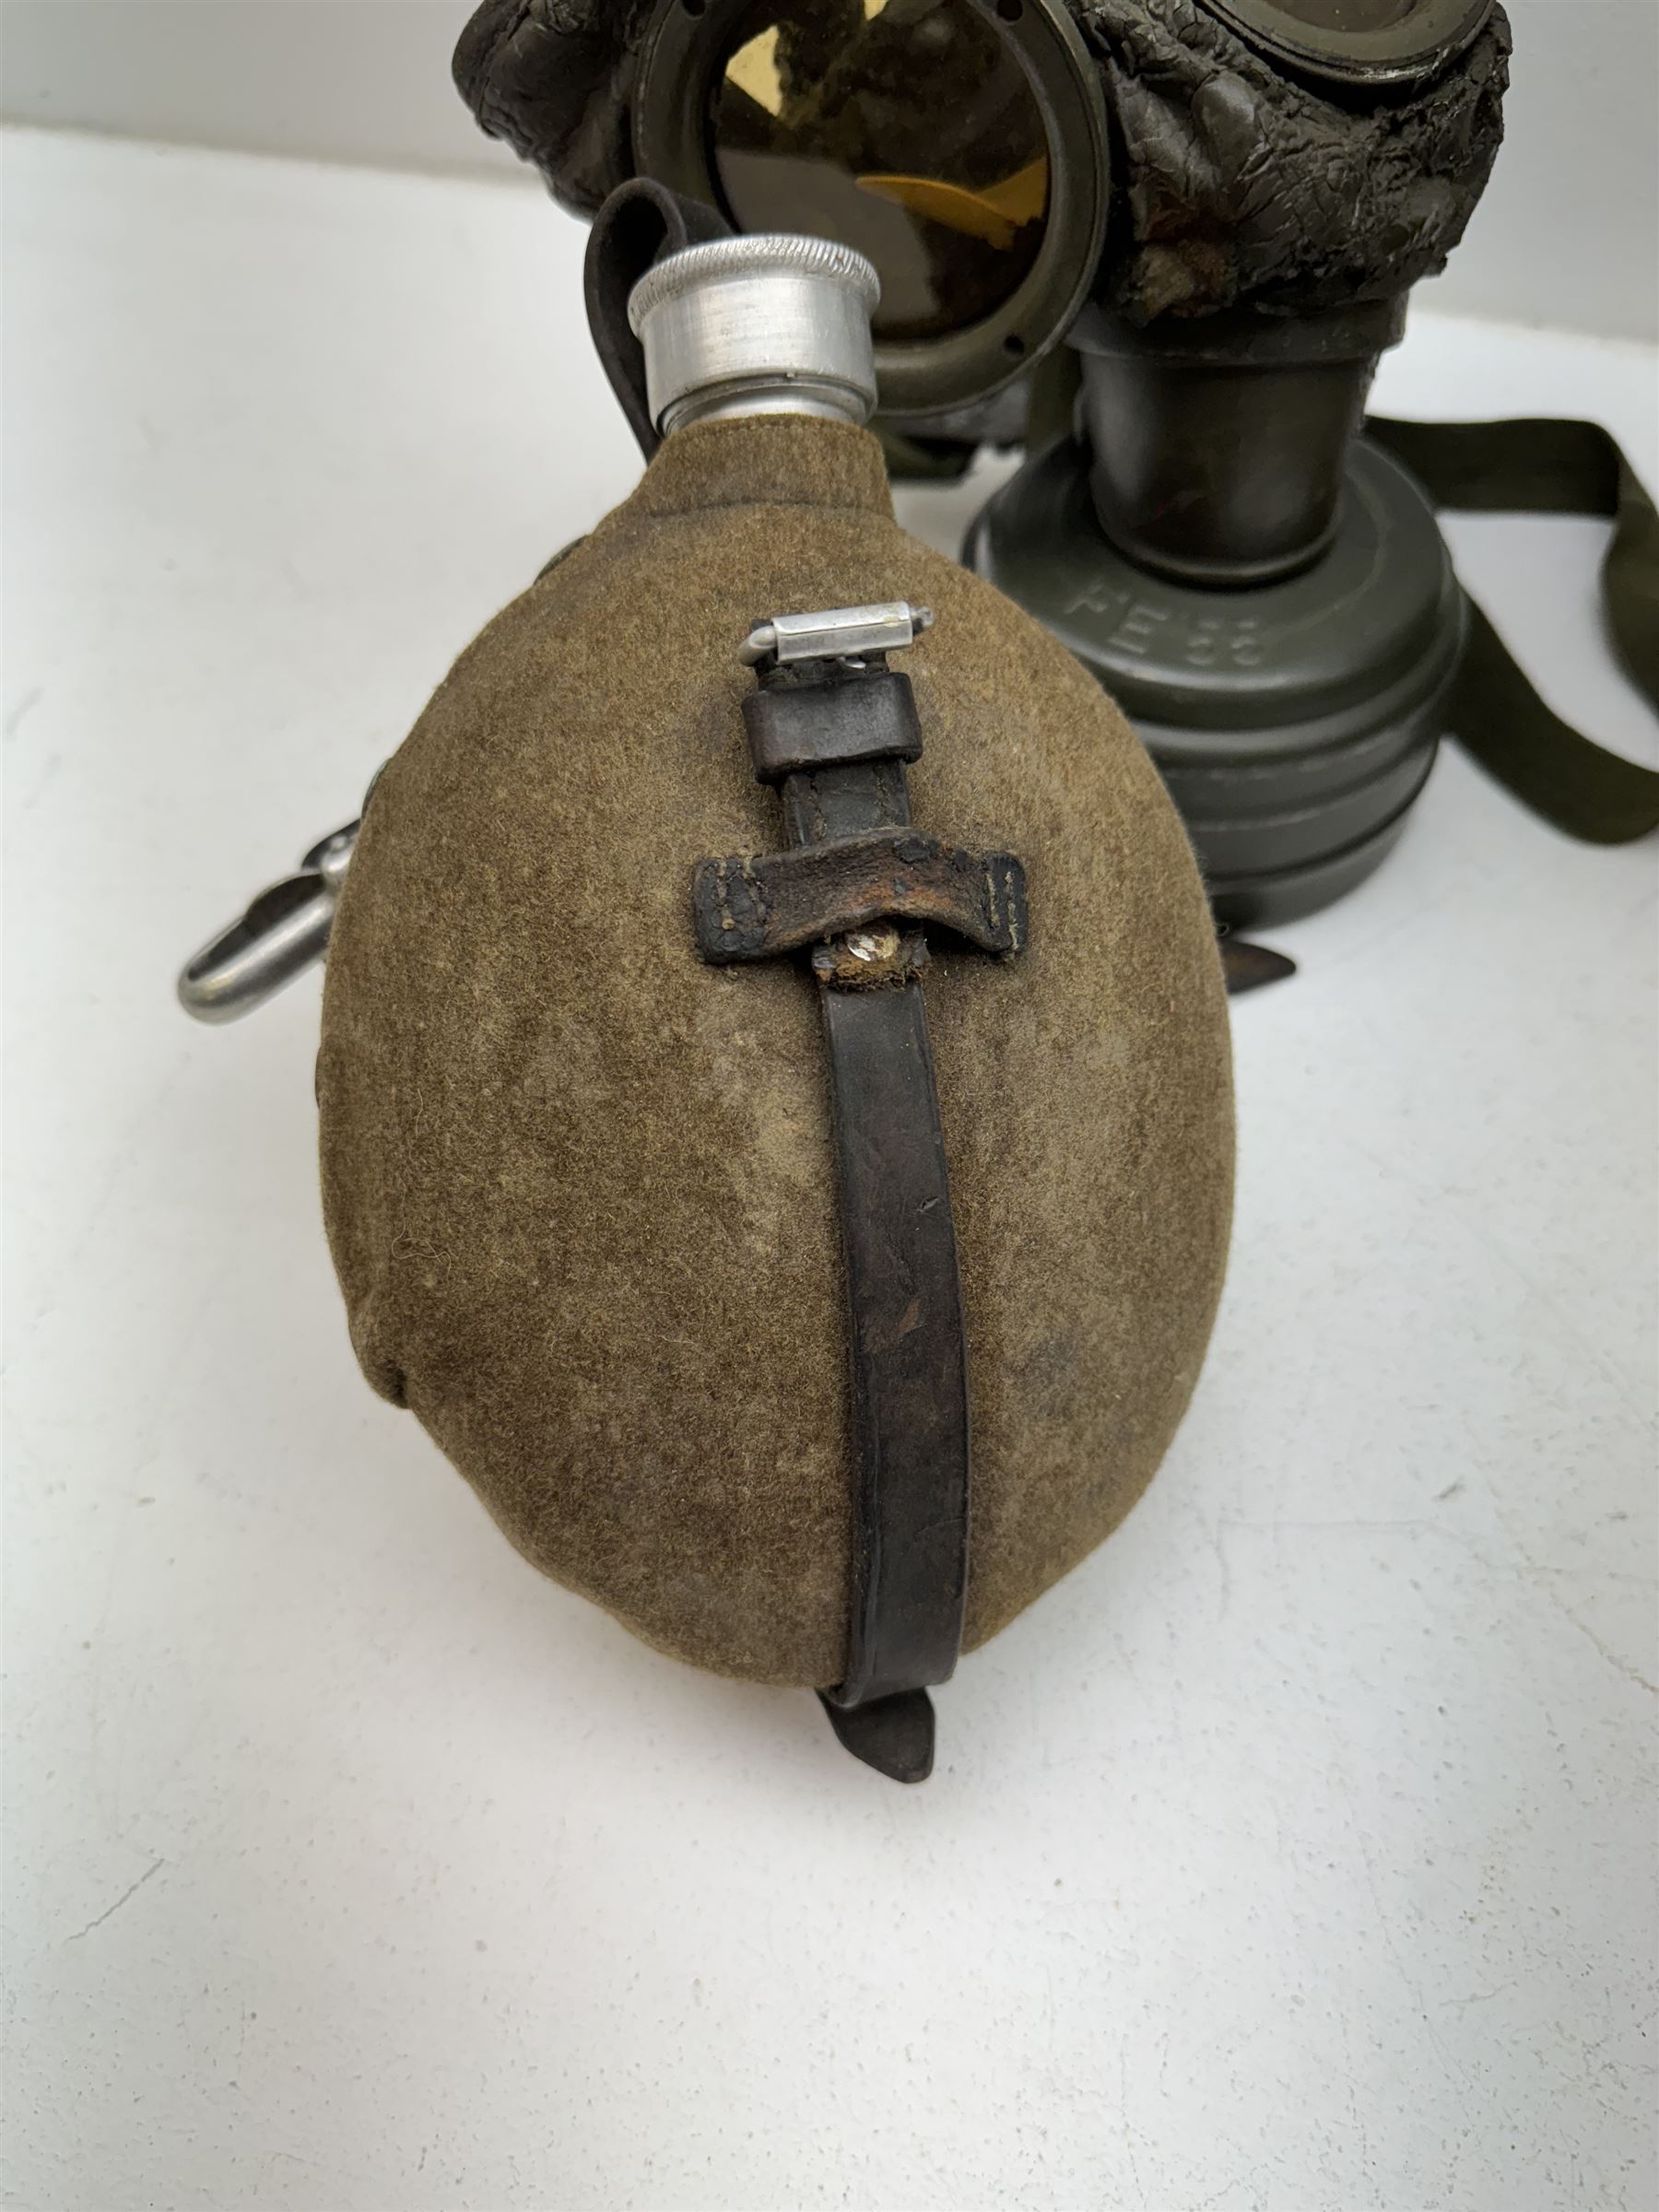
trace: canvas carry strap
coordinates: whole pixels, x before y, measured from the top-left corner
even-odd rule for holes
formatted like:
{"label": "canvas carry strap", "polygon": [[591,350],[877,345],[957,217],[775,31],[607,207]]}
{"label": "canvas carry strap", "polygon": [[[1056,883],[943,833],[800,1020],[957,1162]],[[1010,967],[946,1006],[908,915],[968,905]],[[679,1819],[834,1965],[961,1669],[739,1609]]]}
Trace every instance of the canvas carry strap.
{"label": "canvas carry strap", "polygon": [[[1437,507],[1470,512],[1570,513],[1609,518],[1616,525],[1601,572],[1607,623],[1621,663],[1643,697],[1659,709],[1659,512],[1617,441],[1600,424],[1571,418],[1522,418],[1484,422],[1422,422],[1371,417],[1365,433],[1411,471]],[[1469,619],[1467,643],[1447,711],[1453,735],[1517,799],[1566,833],[1589,842],[1614,844],[1633,841],[1659,828],[1659,775],[1594,743],[1546,704],[1482,609],[1465,591]],[[1069,431],[1077,386],[1077,356],[1063,347],[1041,364],[1030,379],[1030,452]],[[895,478],[950,477],[963,473],[975,450],[971,442],[929,444],[888,431],[884,440]]]}
{"label": "canvas carry strap", "polygon": [[[1585,420],[1538,418],[1459,423],[1420,422],[1371,418],[1365,433],[1410,470],[1437,506],[1461,511],[1583,514],[1612,518],[1615,527],[1601,575],[1608,627],[1626,672],[1649,701],[1659,709],[1659,513],[1616,441],[1602,426]],[[1541,698],[1484,613],[1467,594],[1470,635],[1447,711],[1452,732],[1467,751],[1516,797],[1562,831],[1585,841],[1610,845],[1630,841],[1659,828],[1659,775],[1601,747],[1559,716]]]}

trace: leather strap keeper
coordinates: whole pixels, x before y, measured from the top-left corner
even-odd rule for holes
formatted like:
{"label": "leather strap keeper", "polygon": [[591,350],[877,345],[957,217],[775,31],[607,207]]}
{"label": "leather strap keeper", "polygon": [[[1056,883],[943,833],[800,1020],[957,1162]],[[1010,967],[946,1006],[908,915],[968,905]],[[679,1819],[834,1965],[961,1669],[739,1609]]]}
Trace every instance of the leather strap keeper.
{"label": "leather strap keeper", "polygon": [[774,783],[797,771],[880,759],[916,760],[924,751],[921,729],[909,677],[886,669],[850,678],[842,668],[835,680],[786,681],[749,693],[741,704],[757,780]]}
{"label": "leather strap keeper", "polygon": [[693,875],[693,910],[700,955],[712,964],[765,959],[882,920],[941,924],[983,950],[1006,956],[1020,950],[1027,932],[1024,869],[1016,855],[958,847],[912,827],[896,827],[774,854],[736,855],[702,861]]}

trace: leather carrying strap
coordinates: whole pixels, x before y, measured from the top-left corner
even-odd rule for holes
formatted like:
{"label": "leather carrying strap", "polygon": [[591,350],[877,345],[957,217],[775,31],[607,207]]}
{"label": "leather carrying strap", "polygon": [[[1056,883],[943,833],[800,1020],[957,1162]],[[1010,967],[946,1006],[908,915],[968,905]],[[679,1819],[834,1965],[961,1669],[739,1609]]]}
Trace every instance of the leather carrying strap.
{"label": "leather carrying strap", "polygon": [[822,1700],[840,1741],[897,1780],[921,1781],[932,1768],[934,1717],[924,1686],[949,1679],[959,1650],[966,1587],[970,1488],[970,1441],[966,1349],[954,1224],[922,984],[913,978],[898,988],[863,992],[819,986],[829,1063],[850,1332],[855,1537],[848,1673]]}
{"label": "leather carrying strap", "polygon": [[[904,767],[923,747],[911,687],[872,656],[761,669],[743,708],[757,777],[779,788],[790,849],[782,854],[705,860],[695,872],[693,902],[700,954],[713,964],[773,956],[818,939],[812,956],[829,1067],[847,1307],[853,1460],[853,1563],[847,1662],[841,1683],[819,1694],[840,1741],[864,1761],[905,1783],[924,1780],[932,1768],[935,1720],[926,1688],[950,1677],[960,1646],[968,1569],[971,1460],[966,1338],[946,1155],[921,977],[928,955],[921,922],[945,920],[959,935],[1010,957],[1025,943],[1023,871],[1015,856],[948,846],[912,827]],[[882,731],[879,750],[848,747],[848,728]],[[806,935],[776,920],[799,891]]]}
{"label": "leather carrying strap", "polygon": [[[1366,434],[1414,473],[1436,506],[1472,512],[1574,513],[1611,518],[1616,525],[1601,573],[1608,629],[1627,673],[1650,703],[1659,709],[1659,514],[1615,439],[1602,426],[1583,420],[1536,418],[1464,423],[1430,423],[1371,418]],[[1630,841],[1659,828],[1659,774],[1607,750],[1563,720],[1543,700],[1485,614],[1467,594],[1470,632],[1447,712],[1453,733],[1466,750],[1518,799],[1564,832],[1585,841],[1608,845]]]}

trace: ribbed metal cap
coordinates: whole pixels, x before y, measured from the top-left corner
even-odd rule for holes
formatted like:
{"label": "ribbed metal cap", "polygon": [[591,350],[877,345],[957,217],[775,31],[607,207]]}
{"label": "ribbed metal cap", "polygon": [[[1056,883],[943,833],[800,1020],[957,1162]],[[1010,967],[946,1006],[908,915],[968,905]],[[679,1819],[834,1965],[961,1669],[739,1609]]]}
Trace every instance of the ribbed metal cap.
{"label": "ribbed metal cap", "polygon": [[710,415],[780,411],[829,415],[862,424],[875,408],[877,391],[869,319],[880,297],[877,271],[864,256],[838,243],[806,236],[751,234],[693,246],[657,264],[641,279],[629,299],[629,322],[644,350],[648,399],[653,421],[665,433]]}

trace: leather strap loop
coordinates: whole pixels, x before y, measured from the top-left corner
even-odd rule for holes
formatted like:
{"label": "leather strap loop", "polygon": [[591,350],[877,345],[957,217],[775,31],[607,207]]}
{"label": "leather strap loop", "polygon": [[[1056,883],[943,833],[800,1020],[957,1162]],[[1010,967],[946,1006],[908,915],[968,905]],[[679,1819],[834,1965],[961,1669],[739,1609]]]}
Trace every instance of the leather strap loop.
{"label": "leather strap loop", "polygon": [[619,186],[606,198],[594,219],[584,259],[584,292],[590,330],[598,358],[645,458],[649,461],[661,443],[647,401],[643,350],[628,323],[628,300],[636,284],[659,258],[691,245],[731,235],[730,227],[713,208],[648,179],[634,179]]}

